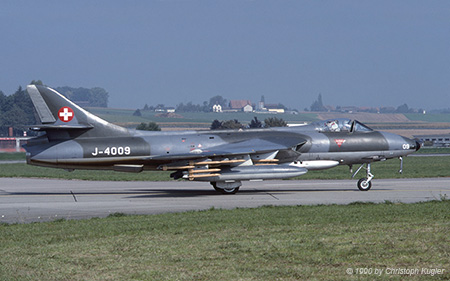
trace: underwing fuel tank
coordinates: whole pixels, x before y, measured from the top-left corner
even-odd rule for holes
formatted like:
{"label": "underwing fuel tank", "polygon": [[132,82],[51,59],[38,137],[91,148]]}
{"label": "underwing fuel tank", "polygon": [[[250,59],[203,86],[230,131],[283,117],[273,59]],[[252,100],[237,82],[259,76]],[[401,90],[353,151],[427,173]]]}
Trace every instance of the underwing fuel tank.
{"label": "underwing fuel tank", "polygon": [[298,167],[302,167],[307,169],[308,170],[319,170],[331,168],[336,166],[340,164],[339,163],[338,161],[330,160],[315,160],[311,161],[297,161],[290,165],[294,165]]}
{"label": "underwing fuel tank", "polygon": [[253,180],[283,179],[299,176],[305,174],[308,170],[305,168],[290,164],[282,164],[280,165],[263,165],[259,166],[255,165],[249,166],[240,166],[227,168],[223,169],[219,172],[211,173],[186,174],[182,177],[192,180],[199,181],[230,181]]}

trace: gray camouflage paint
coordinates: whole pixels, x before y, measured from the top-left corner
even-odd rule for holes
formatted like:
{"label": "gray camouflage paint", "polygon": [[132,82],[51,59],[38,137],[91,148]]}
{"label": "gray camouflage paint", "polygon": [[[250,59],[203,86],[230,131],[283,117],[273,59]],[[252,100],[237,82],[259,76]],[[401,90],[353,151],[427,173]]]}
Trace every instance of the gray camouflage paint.
{"label": "gray camouflage paint", "polygon": [[[46,134],[31,141],[25,147],[27,151],[27,160],[29,164],[69,169],[114,169],[119,165],[129,165],[131,171],[158,169],[163,165],[174,163],[189,163],[189,161],[221,160],[232,159],[246,156],[253,158],[275,152],[279,164],[297,161],[333,160],[346,165],[371,162],[405,156],[417,150],[420,146],[416,141],[390,133],[374,131],[334,132],[318,132],[316,125],[288,128],[279,128],[232,131],[149,132],[129,130],[109,123],[82,109],[52,89],[46,87],[30,85],[27,89],[43,124],[36,125],[35,130],[45,131]],[[264,178],[270,178],[270,169],[260,173],[262,168],[250,165],[243,180],[252,180],[252,172],[257,178],[264,174]],[[74,114],[73,119],[67,122],[57,116],[62,107],[70,107]],[[226,178],[232,180],[233,174],[233,165],[225,164],[219,167],[224,171],[229,171]],[[276,170],[272,178],[276,178],[284,171]],[[304,169],[297,168],[297,173],[304,174]],[[135,165],[141,165],[142,169],[134,169]],[[294,172],[290,166],[285,172]]]}

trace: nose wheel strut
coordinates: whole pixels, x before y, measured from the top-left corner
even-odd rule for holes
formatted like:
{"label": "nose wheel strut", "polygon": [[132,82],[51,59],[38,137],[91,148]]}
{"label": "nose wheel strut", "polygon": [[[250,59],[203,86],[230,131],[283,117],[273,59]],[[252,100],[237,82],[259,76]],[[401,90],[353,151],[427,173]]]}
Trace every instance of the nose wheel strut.
{"label": "nose wheel strut", "polygon": [[[369,163],[366,164],[362,164],[356,171],[352,176],[353,179],[359,171],[363,168],[366,170],[366,178],[362,178],[358,181],[357,185],[358,189],[362,191],[369,191],[372,185],[371,180],[372,180],[374,176],[371,172],[371,164]],[[366,167],[363,166],[366,165]]]}

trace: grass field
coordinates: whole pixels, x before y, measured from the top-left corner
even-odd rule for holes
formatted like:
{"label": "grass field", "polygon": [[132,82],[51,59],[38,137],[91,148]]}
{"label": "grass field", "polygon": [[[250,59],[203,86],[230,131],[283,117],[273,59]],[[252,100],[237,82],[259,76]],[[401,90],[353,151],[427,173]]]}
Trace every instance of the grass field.
{"label": "grass field", "polygon": [[0,177],[21,177],[44,178],[74,179],[85,180],[121,181],[165,181],[170,180],[170,172],[156,171],[148,171],[140,173],[128,173],[109,171],[78,170],[72,172],[68,172],[62,169],[58,169],[39,167],[20,163],[18,164],[6,164],[0,165]]}
{"label": "grass field", "polygon": [[417,154],[450,154],[450,148],[444,148],[426,147],[422,147],[421,149],[414,153]]}
{"label": "grass field", "polygon": [[[76,220],[20,225],[0,225],[0,280],[358,280],[362,279],[369,280],[448,280],[450,276],[450,201],[444,200],[417,204],[370,204],[356,203],[348,205],[273,207],[264,207],[253,209],[214,210],[146,216],[124,216],[117,214],[104,219]],[[411,276],[395,274],[386,270],[399,269],[441,269],[441,274],[435,275],[415,274]],[[383,271],[379,276],[374,273],[368,274],[369,269]]]}
{"label": "grass field", "polygon": [[[0,280],[284,280],[450,280],[450,200],[442,197],[440,201],[412,204],[403,204],[388,202],[383,204],[355,203],[348,205],[332,205],[277,207],[268,206],[254,209],[212,210],[147,216],[126,216],[118,213],[104,219],[76,220],[26,224],[0,224]],[[2,164],[0,168],[0,177],[48,177],[93,180],[169,180],[168,172],[147,172],[132,174],[104,171],[77,171],[69,173],[63,170],[37,167],[24,164]],[[450,157],[406,157],[404,165],[404,175],[398,174],[399,160],[374,163],[372,168],[375,178],[426,177],[449,177]],[[348,166],[321,171],[311,171],[298,179],[339,179],[350,178]],[[0,154],[0,160],[24,160],[24,154]],[[414,275],[394,273],[397,268]]]}
{"label": "grass field", "polygon": [[15,152],[11,153],[0,153],[0,161],[12,161],[21,160],[25,160],[25,153],[19,152]]}
{"label": "grass field", "polygon": [[412,113],[408,113],[410,114],[405,114],[405,115],[409,120],[414,121],[433,122],[450,122],[450,114],[426,114]]}
{"label": "grass field", "polygon": [[[417,178],[440,177],[450,177],[450,157],[427,157],[405,157],[404,159],[403,174],[398,173],[400,166],[400,161],[397,159],[388,160],[383,162],[373,162],[371,172],[375,175],[374,180],[378,178]],[[306,174],[296,179],[346,179],[350,178],[350,175],[348,166],[339,166],[331,169],[320,171],[310,171]],[[366,175],[362,171],[354,178],[358,179],[363,177]],[[354,166],[353,169],[355,172],[358,166]]]}

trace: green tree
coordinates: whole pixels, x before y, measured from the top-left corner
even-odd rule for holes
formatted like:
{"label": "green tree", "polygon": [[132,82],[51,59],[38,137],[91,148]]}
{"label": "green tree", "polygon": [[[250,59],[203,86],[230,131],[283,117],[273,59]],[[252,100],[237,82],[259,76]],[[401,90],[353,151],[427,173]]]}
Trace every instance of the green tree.
{"label": "green tree", "polygon": [[177,105],[176,110],[178,112],[199,112],[203,111],[204,106],[202,106],[198,104],[194,104],[191,102],[186,103],[188,104],[181,103]]}
{"label": "green tree", "polygon": [[7,99],[8,99],[6,95],[1,91],[0,92],[0,112],[2,112],[6,111],[6,107]]}
{"label": "green tree", "polygon": [[161,129],[157,123],[153,122],[149,122],[147,123],[140,123],[136,128],[136,130],[155,131],[161,131]]}
{"label": "green tree", "polygon": [[24,110],[17,105],[14,104],[12,108],[7,112],[3,115],[3,126],[21,127],[27,124],[27,115]]}
{"label": "green tree", "polygon": [[0,110],[2,113],[2,117],[0,120],[0,126],[21,126],[33,124],[36,122],[34,114],[34,109],[30,98],[28,94],[19,86],[18,90],[12,95],[8,96],[4,95],[3,92],[0,92]]}
{"label": "green tree", "polygon": [[243,127],[243,126],[237,119],[224,121],[218,121],[217,119],[213,121],[210,128],[211,128],[211,130],[230,129],[242,129]]}
{"label": "green tree", "polygon": [[271,118],[266,118],[264,121],[265,125],[263,126],[267,128],[272,127],[285,127],[287,126],[287,122],[280,118],[274,117],[269,117]]}
{"label": "green tree", "polygon": [[95,87],[90,89],[90,94],[88,99],[90,104],[90,106],[97,107],[107,107],[108,102],[109,94],[105,89],[99,87]]}
{"label": "green tree", "polygon": [[406,103],[402,105],[397,107],[397,108],[395,112],[400,113],[409,113],[411,111],[407,104]]}
{"label": "green tree", "polygon": [[254,119],[252,119],[249,125],[249,128],[261,128],[263,127],[262,122],[259,121],[255,115]]}
{"label": "green tree", "polygon": [[9,127],[14,127],[24,129],[25,125],[29,125],[36,124],[33,105],[29,96],[23,89],[19,86],[18,90],[14,94],[7,96],[2,92],[0,92],[0,135],[7,135]]}
{"label": "green tree", "polygon": [[79,87],[80,88],[74,88],[66,86],[62,87],[58,87],[54,89],[69,99],[75,102],[83,102],[88,103],[88,106],[99,107],[107,107],[109,95],[107,91],[102,88],[98,87],[92,88],[91,89]]}
{"label": "green tree", "polygon": [[210,127],[211,130],[218,130],[222,128],[222,122],[216,119],[212,122],[212,123]]}
{"label": "green tree", "polygon": [[133,114],[133,116],[142,116],[142,114],[140,110],[141,109],[137,109]]}
{"label": "green tree", "polygon": [[40,86],[44,85],[42,81],[40,80],[33,80],[28,84],[33,85],[42,85]]}
{"label": "green tree", "polygon": [[225,107],[227,104],[227,100],[222,97],[223,96],[218,95],[211,98],[210,97],[209,104],[209,108],[211,108],[215,105],[217,104],[223,106],[221,107]]}
{"label": "green tree", "polygon": [[222,128],[225,129],[242,129],[243,127],[243,126],[238,120],[234,119],[235,120],[230,120],[222,122]]}
{"label": "green tree", "polygon": [[310,108],[312,112],[313,111],[318,111],[316,112],[326,111],[326,109],[323,104],[322,97],[321,93],[320,95],[319,93],[318,99],[315,101],[313,103]]}

